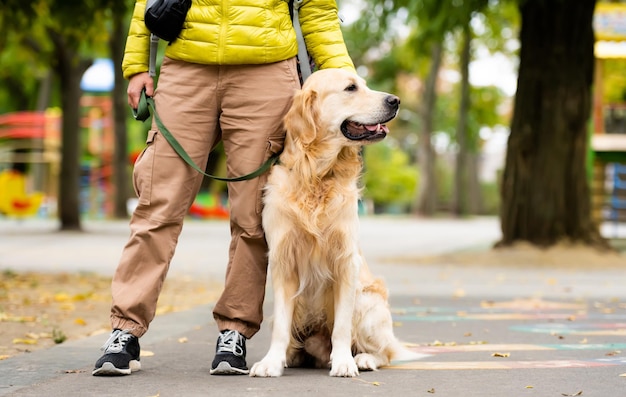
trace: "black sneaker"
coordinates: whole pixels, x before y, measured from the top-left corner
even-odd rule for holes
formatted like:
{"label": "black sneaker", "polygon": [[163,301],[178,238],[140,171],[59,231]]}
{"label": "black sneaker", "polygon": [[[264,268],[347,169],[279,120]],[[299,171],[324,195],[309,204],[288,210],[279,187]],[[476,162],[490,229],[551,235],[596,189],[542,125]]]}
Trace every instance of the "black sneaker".
{"label": "black sneaker", "polygon": [[104,354],[96,363],[92,375],[97,376],[107,376],[128,375],[132,372],[140,370],[140,345],[137,337],[133,335],[127,330],[123,330],[115,329],[107,341],[102,347]]}
{"label": "black sneaker", "polygon": [[234,375],[249,374],[245,359],[246,353],[246,348],[245,344],[246,338],[237,331],[226,330],[221,332],[217,339],[216,350],[216,354],[211,366],[210,374],[215,375]]}

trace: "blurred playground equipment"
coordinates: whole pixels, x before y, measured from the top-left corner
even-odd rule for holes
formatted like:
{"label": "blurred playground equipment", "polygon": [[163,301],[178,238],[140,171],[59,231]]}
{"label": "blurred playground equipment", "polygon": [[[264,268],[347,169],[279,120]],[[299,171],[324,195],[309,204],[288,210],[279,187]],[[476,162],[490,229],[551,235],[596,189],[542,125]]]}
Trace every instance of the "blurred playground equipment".
{"label": "blurred playground equipment", "polygon": [[221,202],[217,194],[203,193],[199,193],[193,203],[189,210],[189,215],[196,218],[207,219],[207,218],[214,219],[229,219],[229,214],[227,205]]}
{"label": "blurred playground equipment", "polygon": [[[605,91],[607,79],[611,77],[607,71],[607,62],[626,60],[626,3],[597,2],[593,21],[596,40],[594,51],[596,60],[595,66],[593,106],[593,132],[590,139],[591,154],[593,159],[592,190],[593,217],[599,223],[604,220],[609,220],[615,223],[615,234],[617,237],[617,224],[626,220],[626,204],[624,174],[626,165],[626,86],[623,87],[618,98],[609,98]],[[626,67],[626,61],[621,66],[620,73],[624,74]]]}
{"label": "blurred playground equipment", "polygon": [[35,215],[39,209],[44,197],[43,193],[39,192],[28,193],[26,187],[26,178],[21,172],[14,170],[5,170],[0,173],[0,213],[12,217],[26,217]]}
{"label": "blurred playground equipment", "polygon": [[[61,110],[55,108],[44,111],[22,111],[0,115],[0,215],[18,217],[39,216],[54,216],[56,212],[61,155]],[[81,81],[83,93],[80,104],[81,110],[80,125],[81,129],[80,190],[81,213],[92,218],[107,218],[113,215],[114,184],[113,179],[114,130],[113,121],[113,108],[110,93],[113,87],[113,61],[99,58],[84,74]],[[212,194],[199,194],[189,212],[191,216],[202,218],[228,218],[227,205],[220,201],[218,193]],[[145,131],[135,128],[136,135],[128,147],[129,153],[128,167],[130,168],[143,147]]]}
{"label": "blurred playground equipment", "polygon": [[18,112],[0,115],[0,172],[2,176],[0,184],[0,212],[7,215],[24,217],[36,214],[45,197],[56,197],[58,192],[57,187],[60,159],[60,112],[56,109],[50,109],[44,112]]}

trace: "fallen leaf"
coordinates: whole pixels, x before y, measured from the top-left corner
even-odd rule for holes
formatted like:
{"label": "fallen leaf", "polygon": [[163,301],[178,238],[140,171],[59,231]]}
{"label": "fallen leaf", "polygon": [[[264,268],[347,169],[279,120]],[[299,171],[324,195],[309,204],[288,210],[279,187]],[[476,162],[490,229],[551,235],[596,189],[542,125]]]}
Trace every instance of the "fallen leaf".
{"label": "fallen leaf", "polygon": [[510,355],[510,353],[504,353],[496,352],[491,355],[493,357],[509,357]]}
{"label": "fallen leaf", "polygon": [[154,352],[146,350],[141,350],[140,355],[142,357],[149,357],[154,356]]}
{"label": "fallen leaf", "polygon": [[186,343],[188,342],[188,338],[186,337],[182,337],[178,339],[178,342],[181,343]]}
{"label": "fallen leaf", "polygon": [[370,382],[360,378],[351,378],[352,380],[361,382],[373,385],[374,386],[380,386],[382,383],[378,381]]}
{"label": "fallen leaf", "polygon": [[606,356],[613,356],[617,355],[621,353],[621,351],[617,350],[616,351],[612,351],[612,352],[605,353]]}
{"label": "fallen leaf", "polygon": [[73,303],[69,302],[64,302],[59,306],[61,310],[66,311],[74,311],[76,310],[76,306]]}
{"label": "fallen leaf", "polygon": [[533,389],[534,387],[530,385],[525,386],[526,389]]}
{"label": "fallen leaf", "polygon": [[577,396],[581,396],[583,393],[582,389],[581,391],[579,391],[573,394],[562,393],[561,392],[562,396],[572,397]]}
{"label": "fallen leaf", "polygon": [[37,344],[37,340],[35,339],[28,339],[20,338],[17,338],[13,339],[13,344],[20,344],[33,345]]}
{"label": "fallen leaf", "polygon": [[622,373],[622,374],[617,375],[621,377],[626,377],[626,373]]}
{"label": "fallen leaf", "polygon": [[66,302],[71,300],[70,296],[68,294],[64,293],[58,293],[54,295],[54,300],[57,302]]}
{"label": "fallen leaf", "polygon": [[11,357],[10,355],[0,355],[0,361],[7,359]]}
{"label": "fallen leaf", "polygon": [[472,333],[470,332],[465,333],[463,336],[468,337],[472,336]]}
{"label": "fallen leaf", "polygon": [[83,326],[87,325],[87,323],[84,319],[79,317],[80,318],[76,318],[74,321],[75,324]]}
{"label": "fallen leaf", "polygon": [[76,369],[74,370],[65,370],[64,373],[68,374],[79,373],[83,373],[87,371],[83,370],[80,370]]}
{"label": "fallen leaf", "polygon": [[17,316],[5,315],[4,317],[0,318],[0,321],[14,322],[21,323],[27,323],[36,322],[37,318],[33,316]]}
{"label": "fallen leaf", "polygon": [[432,389],[427,390],[427,392],[433,394],[435,393],[435,389],[434,388],[430,388]]}

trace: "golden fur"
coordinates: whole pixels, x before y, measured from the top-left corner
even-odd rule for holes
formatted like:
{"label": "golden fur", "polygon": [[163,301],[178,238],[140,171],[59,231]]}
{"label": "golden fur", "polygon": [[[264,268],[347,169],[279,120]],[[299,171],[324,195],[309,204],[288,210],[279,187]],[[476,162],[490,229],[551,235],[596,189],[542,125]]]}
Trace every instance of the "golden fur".
{"label": "golden fur", "polygon": [[391,316],[387,301],[387,291],[383,281],[372,276],[360,252],[357,239],[359,186],[358,181],[362,167],[360,153],[361,145],[383,140],[388,130],[383,124],[396,116],[400,99],[390,94],[370,90],[362,79],[353,73],[335,68],[314,73],[294,98],[293,105],[285,118],[286,141],[279,163],[272,168],[265,190],[263,220],[269,247],[269,261],[274,293],[274,317],[271,345],[267,355],[251,369],[250,376],[281,376],[285,366],[303,366],[330,367],[330,376],[357,376],[359,370],[373,370],[395,358],[414,358],[393,335]]}

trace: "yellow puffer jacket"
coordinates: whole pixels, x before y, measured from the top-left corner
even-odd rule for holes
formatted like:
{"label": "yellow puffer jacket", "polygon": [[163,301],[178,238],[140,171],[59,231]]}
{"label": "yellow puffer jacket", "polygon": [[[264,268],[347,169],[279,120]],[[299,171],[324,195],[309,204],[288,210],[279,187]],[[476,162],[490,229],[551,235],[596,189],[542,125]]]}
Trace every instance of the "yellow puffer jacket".
{"label": "yellow puffer jacket", "polygon": [[[296,36],[290,17],[288,0],[192,0],[183,29],[178,39],[167,46],[165,56],[173,59],[204,64],[262,64],[276,62],[291,58],[297,54],[297,45]],[[343,41],[335,0],[304,0],[300,10],[300,21],[307,48],[319,68],[344,68],[355,69]],[[149,52],[149,32],[144,23],[146,0],[136,0],[127,40],[122,66],[124,77],[128,78],[133,75],[148,70]]]}

